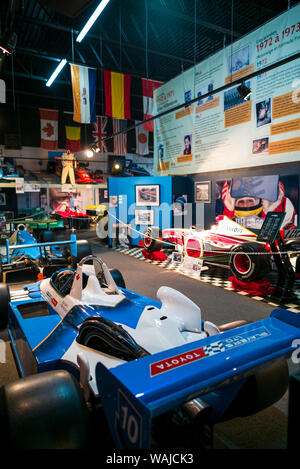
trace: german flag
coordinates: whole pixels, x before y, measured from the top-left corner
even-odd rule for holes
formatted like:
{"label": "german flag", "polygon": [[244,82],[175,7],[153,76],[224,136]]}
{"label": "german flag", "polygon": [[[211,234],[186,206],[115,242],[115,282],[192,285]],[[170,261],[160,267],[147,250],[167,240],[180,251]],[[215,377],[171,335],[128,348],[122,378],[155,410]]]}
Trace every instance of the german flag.
{"label": "german flag", "polygon": [[108,116],[119,119],[131,119],[130,104],[130,91],[131,79],[130,75],[104,70],[105,101],[105,115]]}

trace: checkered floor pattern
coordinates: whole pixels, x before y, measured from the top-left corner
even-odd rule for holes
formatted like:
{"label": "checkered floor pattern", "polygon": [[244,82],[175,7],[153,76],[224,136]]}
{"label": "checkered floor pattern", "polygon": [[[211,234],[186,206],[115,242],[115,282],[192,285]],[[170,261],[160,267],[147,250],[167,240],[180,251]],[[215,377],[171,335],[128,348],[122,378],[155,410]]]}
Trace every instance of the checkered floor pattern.
{"label": "checkered floor pattern", "polygon": [[[208,284],[216,286],[243,296],[247,296],[255,300],[264,302],[276,307],[280,306],[281,307],[296,312],[300,312],[300,280],[295,280],[294,288],[295,298],[286,302],[282,302],[279,304],[276,300],[260,296],[253,296],[246,292],[233,289],[231,282],[227,279],[232,275],[229,269],[217,267],[210,267],[204,266],[201,271],[201,275],[198,271],[192,272],[194,271],[184,269],[182,265],[172,261],[172,252],[165,251],[167,257],[165,261],[153,261],[145,258],[142,253],[143,249],[142,247],[135,247],[131,248],[121,246],[114,248],[117,251],[143,261],[149,263],[160,266],[162,268],[169,270],[178,272],[178,273]],[[276,284],[276,279],[274,276],[274,280],[270,282],[275,286]]]}

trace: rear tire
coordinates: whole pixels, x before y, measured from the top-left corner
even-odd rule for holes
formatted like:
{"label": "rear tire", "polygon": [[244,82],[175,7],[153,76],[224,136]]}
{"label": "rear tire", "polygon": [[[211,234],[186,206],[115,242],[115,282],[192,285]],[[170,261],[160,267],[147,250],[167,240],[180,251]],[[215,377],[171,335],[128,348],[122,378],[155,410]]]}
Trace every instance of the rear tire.
{"label": "rear tire", "polygon": [[69,264],[70,264],[72,268],[76,268],[78,263],[85,257],[92,255],[92,251],[90,245],[87,240],[80,240],[78,241],[77,242],[77,256],[71,256],[71,258]]}
{"label": "rear tire", "polygon": [[0,389],[0,412],[1,420],[6,429],[3,433],[4,441],[2,440],[3,447],[18,449],[82,449],[87,447],[88,425],[88,411],[79,384],[71,374],[64,370],[56,370],[26,377],[7,384]]}
{"label": "rear tire", "polygon": [[162,248],[162,233],[159,227],[153,227],[151,228],[147,228],[143,236],[143,245],[145,249],[149,252],[160,251]]}
{"label": "rear tire", "polygon": [[296,274],[300,274],[300,257],[297,257],[296,264],[296,270],[295,268]]}
{"label": "rear tire", "polygon": [[39,242],[44,243],[48,242],[52,242],[54,237],[53,236],[53,232],[49,230],[42,230],[40,233],[39,238]]}
{"label": "rear tire", "polygon": [[286,360],[282,359],[274,362],[257,371],[248,378],[241,390],[234,399],[226,411],[222,418],[222,421],[240,417],[244,417],[252,415],[278,402],[285,393],[288,387],[289,375],[288,366]]}
{"label": "rear tire", "polygon": [[126,288],[125,280],[124,279],[121,273],[118,269],[109,269],[110,273],[112,276],[117,286],[121,288]]}
{"label": "rear tire", "polygon": [[233,275],[240,280],[245,281],[252,281],[260,279],[266,276],[270,270],[270,259],[264,246],[257,243],[244,243],[233,248],[229,261],[229,266]]}
{"label": "rear tire", "polygon": [[0,329],[4,329],[7,327],[8,323],[8,305],[10,301],[10,296],[9,289],[7,285],[3,283],[0,283]]}

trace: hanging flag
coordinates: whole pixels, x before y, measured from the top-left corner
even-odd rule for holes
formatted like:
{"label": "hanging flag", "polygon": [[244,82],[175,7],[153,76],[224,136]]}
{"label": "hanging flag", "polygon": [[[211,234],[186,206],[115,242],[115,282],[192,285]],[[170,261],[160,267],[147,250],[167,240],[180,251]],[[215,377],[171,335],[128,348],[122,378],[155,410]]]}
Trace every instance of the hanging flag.
{"label": "hanging flag", "polygon": [[[146,78],[142,78],[143,94],[143,110],[144,112],[143,119],[146,120],[152,117],[153,117],[153,91],[158,88],[163,84],[163,82],[152,80],[150,80]],[[154,128],[153,120],[144,124],[143,125],[144,130],[150,131],[153,132]]]}
{"label": "hanging flag", "polygon": [[40,115],[40,119],[41,137],[40,147],[45,149],[52,150],[56,150],[58,147],[58,115],[59,111],[55,110],[45,109],[39,108]]}
{"label": "hanging flag", "polygon": [[[128,133],[124,132],[118,135],[114,136],[114,153],[118,155],[126,155],[127,153],[127,134]],[[114,134],[119,132],[124,131],[127,129],[127,120],[119,119],[113,119],[113,132]]]}
{"label": "hanging flag", "polygon": [[108,117],[97,116],[96,124],[95,122],[93,125],[94,129],[92,133],[93,137],[94,137],[94,141],[98,141],[98,143],[99,151],[103,153],[104,152],[108,152],[106,141],[101,141],[101,139],[107,137],[107,132],[105,131],[108,121]]}
{"label": "hanging flag", "polygon": [[131,119],[130,106],[130,89],[131,79],[130,75],[104,70],[105,103],[105,112],[106,116],[110,116],[114,118],[121,119]]}
{"label": "hanging flag", "polygon": [[136,153],[140,155],[148,155],[149,153],[149,132],[145,130],[144,130],[142,125],[138,125],[140,121],[135,121],[136,129],[135,127],[136,133]]}
{"label": "hanging flag", "polygon": [[70,64],[71,70],[71,75],[73,98],[74,111],[73,118],[74,122],[87,123],[92,123],[96,122],[95,98],[96,84],[96,69],[78,65]]}
{"label": "hanging flag", "polygon": [[81,151],[81,127],[77,126],[65,126],[66,132],[66,150],[71,150],[69,151],[73,153],[76,152]]}

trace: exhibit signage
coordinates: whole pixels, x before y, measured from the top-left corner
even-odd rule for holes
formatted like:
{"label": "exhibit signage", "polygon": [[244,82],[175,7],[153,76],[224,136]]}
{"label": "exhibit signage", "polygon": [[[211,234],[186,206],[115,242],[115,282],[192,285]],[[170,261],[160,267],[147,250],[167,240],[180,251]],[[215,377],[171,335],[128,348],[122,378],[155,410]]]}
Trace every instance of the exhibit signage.
{"label": "exhibit signage", "polygon": [[237,89],[238,85],[231,87],[220,93],[202,96],[228,84],[243,78],[298,53],[300,48],[300,4],[279,16],[171,80],[154,91],[154,116],[199,97],[197,101],[174,112],[167,113],[154,121],[154,175],[167,175],[200,173],[210,171],[250,167],[299,161],[300,141],[300,59],[293,60],[279,67],[257,75],[243,83],[253,92],[246,100],[241,97]]}

